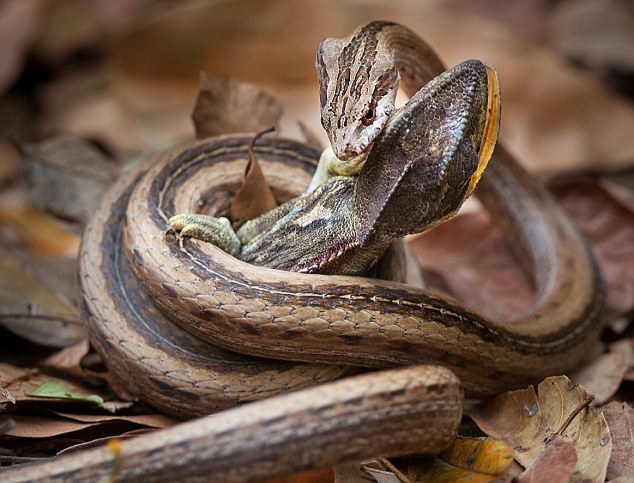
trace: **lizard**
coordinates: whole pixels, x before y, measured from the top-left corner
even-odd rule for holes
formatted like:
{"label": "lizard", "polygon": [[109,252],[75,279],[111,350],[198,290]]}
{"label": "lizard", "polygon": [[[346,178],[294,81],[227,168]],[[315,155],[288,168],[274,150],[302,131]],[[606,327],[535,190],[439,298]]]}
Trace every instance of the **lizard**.
{"label": "lizard", "polygon": [[[498,84],[496,73],[476,59],[459,64],[437,76],[419,90],[396,114],[381,108],[393,104],[398,85],[398,75],[392,75],[367,98],[355,104],[365,106],[364,111],[350,115],[358,121],[348,135],[345,148],[334,142],[337,151],[334,160],[328,149],[321,157],[317,172],[323,171],[324,162],[330,164],[326,171],[336,171],[343,164],[355,166],[346,176],[334,175],[310,191],[245,224],[235,233],[228,218],[199,214],[179,214],[169,220],[170,226],[181,234],[213,243],[241,260],[261,266],[307,273],[358,275],[368,271],[394,239],[429,229],[455,213],[473,191],[488,162],[497,136],[500,116]],[[327,128],[335,124],[336,101],[322,104],[322,122]],[[356,142],[356,151],[351,151],[351,137],[365,140],[365,146]],[[339,120],[348,114],[338,111]]]}

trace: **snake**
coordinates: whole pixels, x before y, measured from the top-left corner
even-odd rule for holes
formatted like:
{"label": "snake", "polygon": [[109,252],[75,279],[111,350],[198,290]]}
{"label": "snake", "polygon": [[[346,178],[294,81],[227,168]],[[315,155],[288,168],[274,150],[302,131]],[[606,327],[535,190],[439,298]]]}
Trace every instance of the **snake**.
{"label": "snake", "polygon": [[[531,277],[536,295],[530,307],[506,321],[491,320],[456,301],[404,283],[361,276],[292,272],[251,265],[204,241],[179,237],[165,229],[172,214],[189,211],[217,214],[228,213],[232,195],[238,189],[252,136],[235,134],[182,144],[125,173],[108,193],[85,230],[80,256],[82,311],[93,345],[132,395],[163,412],[184,418],[199,417],[168,429],[41,462],[1,471],[2,481],[101,481],[108,478],[124,481],[210,481],[253,481],[372,456],[439,452],[449,444],[460,422],[464,397],[485,397],[535,382],[548,375],[564,373],[583,361],[601,331],[602,286],[596,264],[582,235],[556,202],[498,143],[475,195],[503,228],[511,246]],[[402,25],[379,21],[362,26],[346,38],[323,40],[317,55],[323,123],[335,154],[345,162],[369,151],[368,164],[376,141],[397,116],[393,98],[399,86],[411,95],[445,70],[441,60],[417,34]],[[283,203],[301,194],[310,181],[321,153],[301,143],[279,137],[263,138],[253,147],[277,200]]]}

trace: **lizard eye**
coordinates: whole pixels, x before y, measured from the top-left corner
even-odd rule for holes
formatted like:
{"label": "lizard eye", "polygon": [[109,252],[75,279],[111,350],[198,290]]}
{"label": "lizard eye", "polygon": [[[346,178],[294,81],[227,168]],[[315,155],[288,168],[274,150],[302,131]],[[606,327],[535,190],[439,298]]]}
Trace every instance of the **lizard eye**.
{"label": "lizard eye", "polygon": [[366,126],[367,126],[373,123],[375,119],[376,111],[375,105],[371,102],[366,108],[366,109],[361,119],[362,124]]}

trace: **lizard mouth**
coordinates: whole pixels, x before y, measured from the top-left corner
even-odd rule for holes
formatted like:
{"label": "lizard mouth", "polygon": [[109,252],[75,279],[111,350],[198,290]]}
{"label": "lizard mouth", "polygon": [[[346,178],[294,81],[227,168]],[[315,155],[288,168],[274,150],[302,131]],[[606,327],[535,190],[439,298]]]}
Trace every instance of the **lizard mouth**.
{"label": "lizard mouth", "polygon": [[337,158],[340,160],[330,168],[333,174],[341,176],[350,176],[358,174],[364,166],[367,157],[373,146],[373,142],[370,142],[361,152],[352,158],[345,159]]}
{"label": "lizard mouth", "polygon": [[478,153],[478,165],[476,171],[471,177],[467,191],[467,195],[472,192],[483,173],[493,152],[498,135],[500,122],[500,97],[499,80],[496,72],[493,68],[486,66],[488,82],[487,110],[485,123]]}

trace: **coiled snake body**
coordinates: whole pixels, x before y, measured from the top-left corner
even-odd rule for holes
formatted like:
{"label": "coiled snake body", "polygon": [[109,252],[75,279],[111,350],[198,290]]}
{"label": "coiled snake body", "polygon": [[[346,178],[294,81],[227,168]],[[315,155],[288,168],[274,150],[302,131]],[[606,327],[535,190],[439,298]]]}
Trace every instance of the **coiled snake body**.
{"label": "coiled snake body", "polygon": [[[537,295],[533,304],[507,324],[490,320],[451,301],[404,284],[354,276],[293,273],[250,265],[209,244],[165,234],[168,219],[174,214],[191,211],[219,214],[227,212],[231,196],[241,178],[250,136],[234,135],[184,145],[125,175],[109,194],[85,232],[80,273],[86,318],[93,342],[108,365],[134,394],[163,411],[180,416],[196,416],[284,391],[299,389],[346,375],[349,364],[369,367],[416,366],[365,374],[237,408],[111,447],[94,449],[48,463],[2,472],[3,481],[19,481],[44,475],[51,479],[97,479],[109,476],[147,481],[179,478],[248,481],[373,455],[439,451],[451,440],[461,416],[462,386],[469,396],[488,395],[534,382],[548,375],[562,373],[579,363],[596,340],[601,297],[600,283],[589,251],[575,227],[545,191],[498,146],[476,195],[502,225],[532,275]],[[414,92],[443,70],[441,62],[418,36],[400,25],[377,21],[361,28],[344,40],[324,40],[318,54],[323,124],[340,159],[353,159],[374,143],[367,164],[381,147],[398,148],[379,136],[394,125],[393,98],[399,80],[408,92]],[[311,178],[319,154],[297,142],[264,138],[254,149],[279,201],[298,195]],[[256,357],[242,356],[224,349],[231,349]],[[258,357],[304,362],[278,362]]]}

